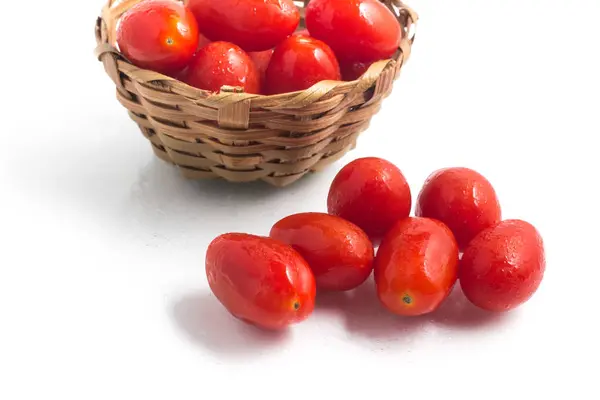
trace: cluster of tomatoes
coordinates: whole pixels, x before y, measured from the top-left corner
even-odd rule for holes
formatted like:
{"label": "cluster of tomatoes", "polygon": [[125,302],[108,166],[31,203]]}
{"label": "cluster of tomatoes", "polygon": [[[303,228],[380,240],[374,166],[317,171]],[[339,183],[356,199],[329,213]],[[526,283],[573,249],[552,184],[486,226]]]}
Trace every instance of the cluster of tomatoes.
{"label": "cluster of tomatoes", "polygon": [[138,67],[153,70],[181,80],[192,86],[217,93],[223,86],[239,87],[248,93],[269,95],[304,90],[323,80],[354,80],[360,77],[374,61],[390,58],[397,50],[402,36],[402,29],[392,12],[377,0],[312,0],[304,11],[307,29],[299,30],[300,12],[292,0],[189,0],[187,6],[172,0],[146,0],[134,6],[123,15],[117,29],[117,45],[124,56]]}
{"label": "cluster of tomatoes", "polygon": [[[264,328],[279,329],[307,318],[313,311],[317,291],[345,291],[353,289],[364,283],[373,271],[378,297],[382,305],[393,313],[406,316],[423,315],[436,310],[447,297],[457,281],[466,297],[475,305],[488,311],[508,311],[527,301],[539,287],[545,271],[545,256],[542,238],[534,226],[523,220],[502,220],[500,206],[495,190],[487,179],[476,171],[466,168],[445,168],[432,173],[423,185],[416,202],[416,216],[411,217],[412,198],[409,186],[401,171],[393,164],[380,158],[369,157],[354,160],[340,170],[331,185],[327,201],[328,213],[311,212],[294,214],[284,218],[274,224],[268,237],[242,233],[227,233],[219,236],[209,244],[206,256],[206,272],[210,288],[216,297],[234,317]],[[376,254],[374,244],[380,243]]]}

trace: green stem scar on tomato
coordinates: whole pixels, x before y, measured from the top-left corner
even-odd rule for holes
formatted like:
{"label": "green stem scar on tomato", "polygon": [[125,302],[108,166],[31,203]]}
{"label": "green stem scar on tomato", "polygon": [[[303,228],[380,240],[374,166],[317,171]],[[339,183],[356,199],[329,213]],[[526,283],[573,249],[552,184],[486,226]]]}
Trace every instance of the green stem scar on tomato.
{"label": "green stem scar on tomato", "polygon": [[313,311],[316,292],[314,277],[306,261],[291,246],[271,238],[241,233],[227,233],[215,238],[209,246],[206,255],[206,273],[210,289],[221,304],[234,316],[239,319],[266,329],[281,329],[289,325],[306,319]]}
{"label": "green stem scar on tomato", "polygon": [[117,31],[117,43],[123,55],[138,67],[150,69],[165,74],[176,74],[186,66],[192,58],[198,45],[199,35],[197,23],[191,12],[181,4],[166,0],[148,0],[137,4],[127,11],[123,16]]}
{"label": "green stem scar on tomato", "polygon": [[450,230],[441,222],[426,218],[410,217],[398,221],[386,235],[381,244],[375,259],[375,281],[379,300],[391,312],[401,315],[410,316],[426,314],[436,310],[447,297],[457,279],[458,259],[458,247]]}

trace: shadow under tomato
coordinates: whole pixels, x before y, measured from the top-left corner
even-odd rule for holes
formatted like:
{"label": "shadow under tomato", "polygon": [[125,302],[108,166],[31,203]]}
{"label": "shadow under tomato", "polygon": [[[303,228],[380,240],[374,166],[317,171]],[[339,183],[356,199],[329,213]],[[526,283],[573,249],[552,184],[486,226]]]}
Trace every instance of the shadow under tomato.
{"label": "shadow under tomato", "polygon": [[[222,179],[206,180],[191,180],[182,176],[176,167],[156,158],[153,154],[150,147],[132,125],[123,123],[112,127],[122,136],[129,138],[115,147],[114,142],[108,139],[99,143],[92,141],[81,141],[78,148],[62,148],[57,152],[34,153],[33,157],[40,158],[48,168],[16,170],[15,179],[19,189],[32,198],[42,197],[62,205],[68,205],[69,210],[81,211],[101,225],[108,225],[115,230],[115,235],[134,235],[138,237],[150,237],[157,232],[167,239],[185,238],[209,231],[211,236],[227,229],[248,230],[264,220],[265,214],[274,213],[286,206],[290,207],[294,204],[292,200],[302,196],[314,198],[323,194],[323,182],[330,182],[337,166],[331,166],[325,171],[307,174],[297,181],[283,188],[278,188],[261,181],[242,183],[231,183]],[[107,126],[103,120],[98,117],[92,120],[96,126]],[[79,130],[86,131],[87,124]]]}
{"label": "shadow under tomato", "polygon": [[277,188],[262,181],[256,181],[244,183],[234,183],[221,179],[205,179],[193,180],[182,177],[176,167],[158,159],[152,159],[146,166],[141,169],[132,187],[132,198],[147,206],[158,206],[162,209],[173,203],[184,203],[188,206],[199,208],[205,208],[213,203],[224,207],[230,207],[244,203],[255,204],[284,192],[281,188]]}
{"label": "shadow under tomato", "polygon": [[474,329],[502,323],[509,317],[507,313],[493,313],[482,310],[472,305],[464,295],[457,284],[449,296],[436,311],[426,315],[411,317],[398,316],[388,311],[378,300],[374,282],[372,277],[355,290],[340,293],[330,292],[320,293],[317,298],[317,312],[324,313],[342,314],[346,328],[350,334],[378,340],[384,339],[409,341],[413,340],[419,331],[433,328],[437,326],[450,326],[458,328]]}
{"label": "shadow under tomato", "polygon": [[339,313],[343,314],[346,329],[350,335],[368,338],[375,340],[403,340],[410,341],[415,337],[415,333],[423,328],[428,319],[422,317],[408,318],[400,317],[389,312],[381,305],[377,297],[373,280],[369,279],[359,287],[351,291],[339,293],[330,292],[320,294],[317,298],[317,312],[324,313]]}
{"label": "shadow under tomato", "polygon": [[172,316],[176,324],[193,343],[219,356],[232,356],[236,357],[251,356],[256,356],[266,352],[272,347],[275,351],[284,342],[290,338],[289,330],[275,331],[264,330],[240,321],[227,312],[211,293],[195,293],[183,297],[173,305]]}
{"label": "shadow under tomato", "polygon": [[127,218],[143,225],[143,231],[173,229],[186,235],[206,234],[213,236],[228,231],[247,231],[258,234],[269,233],[264,225],[273,223],[285,214],[298,210],[299,199],[304,197],[321,198],[324,186],[334,169],[324,173],[310,173],[286,187],[278,188],[261,181],[242,183],[231,183],[222,179],[206,180],[189,180],[181,176],[177,169],[159,160],[154,160],[141,170],[137,179],[131,187],[127,208],[128,212]]}
{"label": "shadow under tomato", "polygon": [[466,298],[461,289],[458,282],[448,297],[436,311],[431,314],[435,322],[440,325],[446,325],[458,328],[473,329],[479,327],[487,327],[506,322],[510,317],[512,313],[496,313],[483,310],[475,306]]}

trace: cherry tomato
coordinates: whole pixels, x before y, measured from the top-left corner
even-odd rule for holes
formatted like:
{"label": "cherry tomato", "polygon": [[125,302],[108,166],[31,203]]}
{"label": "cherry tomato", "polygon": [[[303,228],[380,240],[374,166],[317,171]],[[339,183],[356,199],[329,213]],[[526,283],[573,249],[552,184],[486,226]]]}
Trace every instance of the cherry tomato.
{"label": "cherry tomato", "polygon": [[316,292],[314,277],[306,261],[290,246],[270,238],[240,233],[227,233],[215,238],[209,246],[206,255],[206,270],[209,286],[216,297],[231,314],[244,321],[268,329],[279,329],[304,320],[313,312]]}
{"label": "cherry tomato", "polygon": [[248,53],[258,70],[260,77],[261,84],[264,85],[265,79],[266,70],[268,66],[272,56],[274,50],[272,49],[259,52],[252,52]]}
{"label": "cherry tomato", "polygon": [[340,80],[341,76],[338,63],[334,53],[326,44],[309,36],[297,35],[292,35],[276,47],[266,72],[265,89],[266,94],[273,94],[298,91],[306,89],[323,80]]}
{"label": "cherry tomato", "polygon": [[494,189],[488,180],[477,172],[467,168],[445,168],[432,173],[427,179],[417,199],[416,215],[437,219],[443,222],[451,229],[461,248],[465,247],[474,236],[484,229],[497,223],[501,218],[501,208]]}
{"label": "cherry tomato", "polygon": [[117,43],[122,54],[138,67],[153,70],[165,74],[173,74],[184,68],[190,61],[198,45],[198,27],[195,19],[191,12],[181,4],[166,0],[148,0],[135,5],[122,16],[117,32]]}
{"label": "cherry tomato", "polygon": [[371,62],[366,62],[354,61],[352,62],[341,62],[340,67],[343,80],[347,81],[351,81],[359,79],[368,69],[372,64]]}
{"label": "cherry tomato", "polygon": [[462,290],[468,299],[475,305],[483,309],[491,311],[505,311],[513,309],[530,299],[540,286],[545,270],[545,254],[543,241],[538,231],[530,223],[520,220],[505,220],[479,233],[468,245],[462,257],[459,270],[459,277]]}
{"label": "cherry tomato", "polygon": [[[178,72],[178,73],[171,75],[173,77],[180,80],[185,81],[187,75],[189,70],[189,63],[188,65]],[[196,51],[197,51],[201,49],[210,43],[212,43],[205,36],[200,33],[198,39],[198,46]]]}
{"label": "cherry tomato", "polygon": [[311,0],[306,9],[306,24],[311,36],[324,41],[332,48],[341,61],[373,61],[390,58],[398,49],[401,40],[402,30],[399,23],[394,15],[384,4],[377,0]]}
{"label": "cherry tomato", "polygon": [[197,52],[190,64],[184,78],[185,82],[192,86],[218,93],[223,85],[242,87],[246,93],[260,93],[260,77],[257,69],[249,55],[236,45],[225,42],[213,42],[208,44]]}
{"label": "cherry tomato", "polygon": [[374,275],[379,299],[385,307],[396,314],[410,316],[426,314],[437,309],[450,292],[456,282],[459,256],[457,244],[450,230],[441,222],[427,218],[409,217],[396,223],[383,240],[375,258]]}
{"label": "cherry tomato", "polygon": [[344,219],[323,213],[310,212],[291,215],[277,222],[271,229],[270,237],[289,244],[302,255],[309,265],[315,277],[317,287],[321,289],[339,291],[354,289],[365,281],[371,275],[374,253],[373,246],[368,237],[360,228]]}
{"label": "cherry tomato", "polygon": [[226,41],[234,43],[247,51],[263,51],[274,47],[280,42],[293,33],[299,23],[300,15],[292,0],[246,0],[242,1],[236,0],[190,0],[188,6],[195,15],[204,34],[213,41]]}
{"label": "cherry tomato", "polygon": [[410,188],[401,171],[392,163],[384,159],[373,157],[355,159],[340,170],[332,182],[327,199],[328,213],[341,217],[361,227],[373,241],[378,241],[393,225],[398,220],[409,216],[412,201]]}

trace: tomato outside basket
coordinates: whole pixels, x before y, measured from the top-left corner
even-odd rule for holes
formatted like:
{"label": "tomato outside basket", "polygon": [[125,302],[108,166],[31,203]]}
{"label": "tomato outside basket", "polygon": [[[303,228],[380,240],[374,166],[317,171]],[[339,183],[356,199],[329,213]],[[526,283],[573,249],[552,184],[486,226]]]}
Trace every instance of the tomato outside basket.
{"label": "tomato outside basket", "polygon": [[[322,81],[303,91],[268,96],[243,93],[236,87],[223,87],[218,94],[195,88],[175,79],[150,70],[138,68],[127,60],[116,48],[116,26],[122,14],[142,0],[109,0],[97,21],[95,30],[97,45],[95,53],[116,86],[118,100],[128,111],[130,118],[138,124],[144,136],[150,141],[154,153],[161,159],[177,166],[182,175],[191,179],[220,178],[233,182],[244,182],[263,180],[275,186],[286,186],[312,171],[317,171],[340,158],[355,146],[358,136],[368,127],[371,117],[379,111],[382,102],[390,93],[402,67],[408,59],[414,39],[417,14],[399,0],[381,0],[397,18],[404,30],[400,45],[393,58],[376,62],[357,80],[348,82],[338,81]],[[304,7],[311,1],[297,2],[302,17],[299,29],[304,27]]]}

